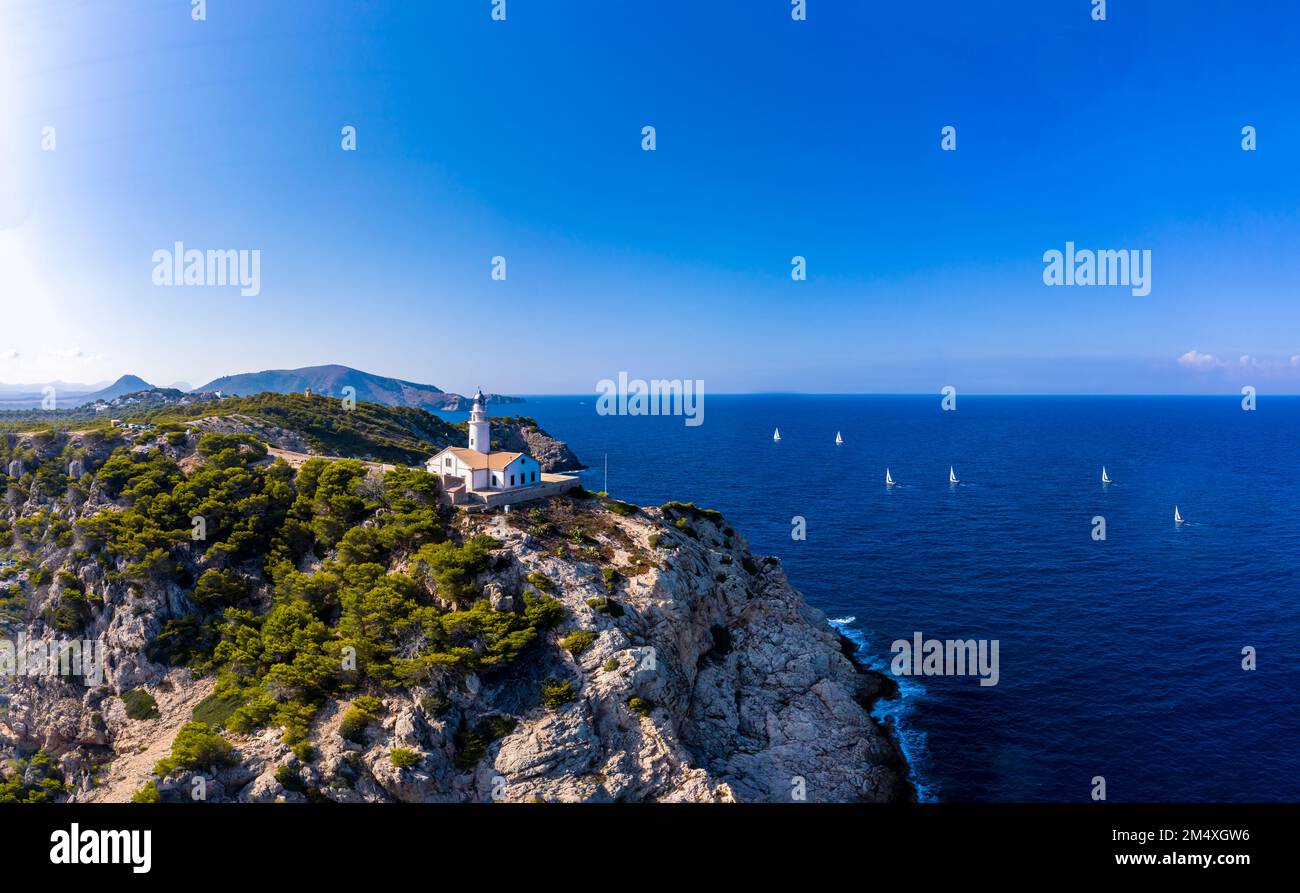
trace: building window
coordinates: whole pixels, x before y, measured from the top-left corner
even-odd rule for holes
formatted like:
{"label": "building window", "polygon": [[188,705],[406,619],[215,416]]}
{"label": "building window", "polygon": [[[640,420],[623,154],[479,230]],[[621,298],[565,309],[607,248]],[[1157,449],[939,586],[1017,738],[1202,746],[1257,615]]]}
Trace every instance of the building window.
{"label": "building window", "polygon": [[515,475],[511,475],[510,478],[510,486],[514,486],[515,480]]}
{"label": "building window", "polygon": [[536,472],[532,472],[531,475],[531,481],[534,482],[536,481]]}

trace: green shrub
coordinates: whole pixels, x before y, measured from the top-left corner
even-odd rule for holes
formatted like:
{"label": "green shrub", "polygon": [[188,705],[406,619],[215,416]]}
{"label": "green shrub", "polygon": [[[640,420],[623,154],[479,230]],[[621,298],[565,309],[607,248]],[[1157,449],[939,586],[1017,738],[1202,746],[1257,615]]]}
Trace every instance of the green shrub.
{"label": "green shrub", "polygon": [[121,697],[128,717],[133,720],[142,720],[155,718],[160,715],[156,700],[149,692],[143,689],[134,689],[123,693]]}
{"label": "green shrub", "polygon": [[614,568],[606,567],[601,570],[602,582],[606,590],[607,594],[613,594],[616,588],[620,575]]}
{"label": "green shrub", "polygon": [[617,500],[610,500],[607,504],[610,510],[619,515],[626,517],[636,513],[640,509],[636,505]]}
{"label": "green shrub", "polygon": [[339,734],[345,739],[353,741],[361,741],[364,732],[371,722],[377,718],[382,710],[382,702],[373,696],[361,695],[354,699],[351,707],[345,715],[340,725]]}
{"label": "green shrub", "polygon": [[695,518],[705,518],[716,524],[720,524],[724,521],[722,513],[715,510],[699,508],[692,503],[685,503],[674,501],[663,504],[661,508],[667,513],[682,514]]}
{"label": "green shrub", "polygon": [[758,565],[748,556],[744,556],[742,559],[742,565],[745,571],[751,575],[755,575],[758,573],[759,569]]}
{"label": "green shrub", "polygon": [[517,722],[513,717],[505,715],[496,715],[482,720],[471,728],[463,726],[455,738],[456,754],[454,761],[457,768],[463,770],[472,769],[485,756],[487,748],[495,741],[509,734],[517,726]]}
{"label": "green shrub", "polygon": [[232,605],[248,595],[248,588],[239,576],[232,571],[208,569],[199,579],[193,593],[194,601],[205,607],[211,607]]}
{"label": "green shrub", "polygon": [[192,719],[218,729],[224,728],[232,714],[244,704],[244,700],[240,692],[230,692],[220,693],[215,691],[196,705],[193,711]]}
{"label": "green shrub", "polygon": [[206,619],[192,613],[166,620],[158,634],[144,647],[145,654],[151,661],[172,666],[190,666],[203,673],[209,668],[214,650],[220,638],[217,618]]}
{"label": "green shrub", "polygon": [[390,750],[389,756],[393,765],[400,770],[404,770],[417,765],[423,760],[423,756],[415,751],[403,748],[394,748]]}
{"label": "green shrub", "polygon": [[542,573],[535,571],[527,574],[527,581],[541,592],[546,593],[553,592],[556,588],[555,584],[549,577]]}
{"label": "green shrub", "polygon": [[160,795],[155,781],[151,780],[138,790],[133,793],[131,799],[131,803],[156,803],[160,802]]}
{"label": "green shrub", "polygon": [[300,793],[304,793],[306,788],[301,776],[300,771],[295,767],[285,765],[281,765],[276,770],[274,774],[275,779],[288,791],[294,791]]}
{"label": "green shrub", "polygon": [[620,661],[615,657],[611,657],[603,664],[602,669],[606,672],[613,672],[620,668]]}
{"label": "green shrub", "polygon": [[374,696],[366,695],[359,695],[353,699],[353,706],[374,718],[384,711],[382,700]]}
{"label": "green shrub", "polygon": [[27,759],[19,758],[10,762],[8,775],[0,775],[0,803],[24,802],[28,803],[53,802],[56,797],[67,792],[68,788],[64,783],[63,776],[51,756],[42,748]]}
{"label": "green shrub", "polygon": [[205,770],[211,767],[224,767],[232,765],[236,762],[232,752],[232,746],[215,730],[204,723],[190,722],[181,728],[173,742],[170,756],[156,764],[154,771],[159,776],[165,776],[178,769]]}
{"label": "green shrub", "polygon": [[452,706],[452,702],[445,695],[439,694],[424,696],[420,702],[422,708],[427,716],[432,717],[439,717],[445,714]]}
{"label": "green shrub", "polygon": [[596,641],[596,636],[593,632],[586,630],[576,630],[561,640],[561,645],[575,657],[586,651]]}
{"label": "green shrub", "polygon": [[553,710],[575,700],[577,696],[570,681],[560,681],[548,679],[541,686],[541,700],[546,707]]}
{"label": "green shrub", "polygon": [[620,617],[624,615],[624,610],[619,603],[605,596],[598,596],[587,600],[586,604],[592,609],[600,613],[606,614],[611,617]]}
{"label": "green shrub", "polygon": [[650,716],[654,708],[653,702],[648,699],[644,699],[639,697],[632,697],[628,702],[628,707],[635,712],[644,717]]}
{"label": "green shrub", "polygon": [[477,536],[460,545],[450,542],[430,543],[421,547],[415,555],[416,564],[433,584],[433,589],[441,596],[455,602],[469,602],[478,595],[475,579],[478,575],[487,570],[490,562],[490,551],[501,546],[499,542],[487,536]]}

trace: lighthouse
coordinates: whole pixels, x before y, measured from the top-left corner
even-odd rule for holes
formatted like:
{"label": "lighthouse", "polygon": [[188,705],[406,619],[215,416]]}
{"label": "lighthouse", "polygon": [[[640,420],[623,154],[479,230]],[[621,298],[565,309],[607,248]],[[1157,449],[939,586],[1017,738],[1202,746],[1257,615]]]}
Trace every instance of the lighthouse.
{"label": "lighthouse", "polygon": [[[538,460],[520,451],[492,451],[490,423],[486,407],[487,401],[480,388],[474,397],[468,421],[468,447],[447,446],[425,463],[426,471],[440,476],[443,490],[453,505],[471,502],[493,506],[508,505],[517,500],[533,499],[568,491],[578,478],[561,475],[543,475]],[[507,432],[508,437],[519,438],[512,432]]]}
{"label": "lighthouse", "polygon": [[468,448],[484,454],[490,453],[491,449],[490,424],[486,409],[486,401],[480,387],[474,398],[468,422]]}

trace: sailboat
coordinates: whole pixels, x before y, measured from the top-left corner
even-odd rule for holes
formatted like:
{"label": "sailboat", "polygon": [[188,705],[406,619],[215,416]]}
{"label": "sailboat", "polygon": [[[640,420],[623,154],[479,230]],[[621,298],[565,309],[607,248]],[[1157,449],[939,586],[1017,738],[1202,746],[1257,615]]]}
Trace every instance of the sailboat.
{"label": "sailboat", "polygon": [[952,486],[960,483],[959,479],[956,477],[955,472],[952,466],[950,466],[949,482]]}
{"label": "sailboat", "polygon": [[895,486],[896,482],[892,477],[891,473],[889,468],[887,466],[885,481],[887,487]]}
{"label": "sailboat", "polygon": [[1114,483],[1108,476],[1105,466],[1104,465],[1101,474],[1101,481],[1104,485],[1108,485]]}
{"label": "sailboat", "polygon": [[782,439],[778,427],[774,431],[773,438],[772,438],[774,442],[778,442]]}
{"label": "sailboat", "polygon": [[1176,524],[1180,524],[1184,523],[1184,520],[1180,514],[1177,506],[1175,506],[1174,519]]}
{"label": "sailboat", "polygon": [[843,444],[843,439],[841,433],[838,431],[835,440],[836,445],[840,445]]}

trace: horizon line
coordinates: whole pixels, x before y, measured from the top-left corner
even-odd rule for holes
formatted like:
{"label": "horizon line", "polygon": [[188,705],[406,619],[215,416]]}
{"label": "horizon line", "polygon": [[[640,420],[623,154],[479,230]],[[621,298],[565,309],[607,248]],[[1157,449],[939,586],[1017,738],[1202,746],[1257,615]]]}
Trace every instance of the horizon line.
{"label": "horizon line", "polygon": [[[1241,390],[1229,392],[1204,392],[1192,393],[1170,392],[1111,392],[1093,393],[1071,392],[1065,393],[1043,392],[958,392],[960,397],[1047,397],[1096,398],[1106,397],[1129,398],[1172,397],[1185,398],[1204,398],[1243,397]],[[826,392],[810,391],[774,390],[770,391],[722,391],[710,392],[705,396],[799,396],[834,397],[944,397],[941,392],[918,391],[906,392],[838,391]],[[531,393],[518,392],[504,395],[523,398],[562,397],[599,397],[601,393],[561,392]],[[1300,397],[1300,392],[1262,392],[1256,386],[1256,396],[1285,397]]]}

